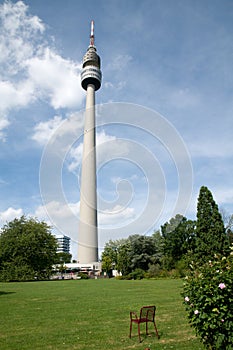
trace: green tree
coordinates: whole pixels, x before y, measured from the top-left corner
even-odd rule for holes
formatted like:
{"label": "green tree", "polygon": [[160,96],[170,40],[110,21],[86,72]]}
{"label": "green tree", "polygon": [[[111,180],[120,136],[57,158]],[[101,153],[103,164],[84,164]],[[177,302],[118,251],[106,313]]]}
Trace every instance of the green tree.
{"label": "green tree", "polygon": [[56,262],[54,263],[58,264],[61,263],[59,264],[70,263],[71,261],[72,255],[70,253],[64,252],[60,252],[56,254]]}
{"label": "green tree", "polygon": [[55,237],[51,234],[49,226],[44,222],[40,222],[32,218],[27,219],[24,215],[19,219],[15,219],[2,227],[0,238],[0,279],[6,281],[14,280],[19,281],[26,280],[30,280],[35,278],[40,279],[47,279],[49,276],[56,258],[57,243]]}
{"label": "green tree", "polygon": [[170,221],[161,226],[161,230],[164,241],[164,246],[163,244],[164,252],[164,267],[169,270],[175,268],[180,260],[185,260],[189,252],[192,251],[193,245],[194,236],[195,228],[195,222],[186,218],[179,214],[178,213],[175,217],[170,219]]}
{"label": "green tree", "polygon": [[118,272],[120,272],[122,267],[121,261],[124,260],[124,256],[123,258],[124,252],[124,248],[120,248],[123,247],[127,243],[127,239],[123,238],[121,239],[115,240],[111,240],[105,244],[103,252],[101,257],[102,263],[102,268],[110,275],[112,270],[118,270]]}
{"label": "green tree", "polygon": [[123,276],[125,276],[132,272],[130,255],[131,251],[131,248],[130,243],[128,238],[125,242],[120,245],[118,251],[117,268],[118,272],[121,272]]}
{"label": "green tree", "polygon": [[232,244],[233,244],[233,231],[231,229],[227,229],[226,233],[229,240],[229,243]]}
{"label": "green tree", "polygon": [[160,230],[156,230],[152,235],[153,240],[157,250],[156,256],[158,263],[161,263],[164,253],[164,238],[161,233]]}
{"label": "green tree", "polygon": [[102,270],[105,271],[106,271],[107,275],[110,277],[112,274],[113,267],[111,258],[107,255],[103,255],[105,256],[102,256]]}
{"label": "green tree", "polygon": [[111,270],[115,269],[119,271],[118,266],[118,262],[119,252],[120,246],[124,244],[127,240],[125,239],[121,239],[117,240],[111,240],[105,244],[104,250],[102,254],[101,261],[102,259],[102,267],[108,274],[111,273]]}
{"label": "green tree", "polygon": [[195,243],[193,260],[204,263],[213,258],[214,254],[225,254],[229,249],[229,241],[225,232],[224,224],[221,215],[210,191],[206,186],[201,186],[199,194],[197,208],[197,216],[195,236]]}
{"label": "green tree", "polygon": [[122,239],[114,241],[110,240],[105,246],[102,255],[102,266],[104,270],[108,273],[110,273],[111,269],[115,269],[122,273],[123,277],[128,275],[137,269],[137,271],[141,270],[146,271],[149,269],[149,265],[157,265],[161,263],[162,253],[163,239],[158,230],[151,236],[141,235],[137,234],[129,236],[127,239]]}
{"label": "green tree", "polygon": [[130,267],[132,271],[139,269],[146,271],[148,270],[149,266],[149,264],[154,264],[158,263],[159,259],[157,255],[158,251],[158,250],[155,244],[155,240],[153,236],[139,235],[138,233],[137,235],[133,235],[129,236],[129,241],[130,247],[129,252],[129,256],[131,263]]}

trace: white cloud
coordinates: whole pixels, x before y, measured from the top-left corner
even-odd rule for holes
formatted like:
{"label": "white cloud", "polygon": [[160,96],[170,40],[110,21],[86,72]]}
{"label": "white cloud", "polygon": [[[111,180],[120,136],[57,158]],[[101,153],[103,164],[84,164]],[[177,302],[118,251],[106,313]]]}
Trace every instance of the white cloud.
{"label": "white cloud", "polygon": [[107,65],[107,69],[111,67],[112,70],[114,70],[118,71],[123,70],[127,67],[128,63],[132,61],[132,57],[131,56],[126,54],[127,55],[118,54],[120,55],[115,56],[114,58],[109,65],[108,67]]}
{"label": "white cloud", "polygon": [[77,259],[77,252],[78,230],[79,203],[80,202],[74,203],[61,203],[58,201],[50,201],[46,206],[42,205],[37,208],[34,215],[40,220],[42,220],[48,224],[51,228],[53,234],[63,234],[69,236],[71,239],[71,252],[73,259]]}
{"label": "white cloud", "polygon": [[111,89],[113,90],[114,88],[114,92],[116,90],[120,90],[124,88],[126,84],[126,81],[120,81],[116,83],[112,84],[114,83],[108,81],[106,82],[104,82],[104,87],[107,89]]}
{"label": "white cloud", "polygon": [[83,149],[83,143],[80,143],[77,147],[73,147],[70,152],[70,156],[71,162],[68,166],[68,170],[71,172],[75,171],[79,166],[81,164]]}
{"label": "white cloud", "polygon": [[40,90],[43,97],[49,96],[50,102],[55,109],[60,108],[73,108],[80,105],[84,97],[84,93],[81,88],[80,81],[80,75],[81,67],[80,63],[75,63],[69,60],[63,58],[55,53],[51,49],[47,48],[46,49],[41,57],[34,57],[28,60],[28,69],[29,79],[32,80],[36,88]]}
{"label": "white cloud", "polygon": [[[56,144],[56,148],[59,152],[63,151],[66,146],[67,140],[70,141],[72,135],[78,138],[78,135],[82,133],[83,129],[83,112],[76,112],[68,114],[66,119],[62,119],[62,117],[57,115],[51,119],[47,121],[38,123],[34,126],[33,133],[31,138],[42,146],[46,145],[50,140],[50,146]],[[75,157],[75,147],[70,151],[74,153],[74,159]]]}
{"label": "white cloud", "polygon": [[54,118],[46,122],[41,122],[34,127],[34,133],[31,138],[37,142],[41,145],[43,145],[47,143],[56,129],[60,126],[63,121],[61,117],[59,116],[55,116]]}
{"label": "white cloud", "polygon": [[63,234],[69,236],[71,239],[71,252],[74,259],[77,258],[78,227],[79,205],[79,202],[75,203],[61,203],[57,201],[51,201],[45,206],[39,206],[35,212],[35,216],[40,220],[44,220],[51,228],[53,233],[58,234]]}
{"label": "white cloud", "polygon": [[[5,29],[12,35],[17,35],[19,29],[22,29],[23,33],[28,36],[31,34],[26,31],[32,32],[30,31],[37,31],[44,32],[44,26],[41,21],[37,16],[25,16],[28,9],[28,5],[25,5],[23,1],[19,1],[14,4],[10,2],[6,2],[1,5],[1,13],[0,17],[4,24]],[[14,22],[11,20],[14,19]]]}
{"label": "white cloud", "polygon": [[107,81],[105,82],[104,83],[104,87],[107,88],[114,88],[114,84],[108,81]]}
{"label": "white cloud", "polygon": [[[72,172],[76,170],[74,169],[77,169],[81,163],[83,150],[83,143],[80,143],[77,147],[73,147],[70,152],[70,158],[71,160],[68,166],[68,170]],[[104,130],[96,134],[96,138],[97,154],[98,157],[98,146],[99,146],[110,141],[115,141],[116,139],[116,137],[111,135],[106,134],[106,133]],[[103,147],[101,150],[101,158],[105,157],[104,156],[102,150],[103,152]],[[107,148],[106,146],[104,154],[105,153],[109,151],[108,147]]]}
{"label": "white cloud", "polygon": [[0,212],[0,219],[2,223],[3,224],[4,224],[13,220],[13,219],[21,217],[23,214],[23,210],[21,208],[17,209],[15,209],[11,207],[8,208],[8,209],[2,212]]}
{"label": "white cloud", "polygon": [[104,130],[99,133],[97,133],[96,145],[98,146],[99,145],[107,142],[116,140],[116,136],[114,136],[106,134],[106,133]]}
{"label": "white cloud", "polygon": [[5,2],[0,6],[0,24],[1,28],[0,41],[0,49],[1,75],[13,75],[19,72],[25,66],[25,60],[34,55],[38,49],[38,40],[41,39],[41,35],[45,29],[44,25],[40,19],[36,16],[32,16],[26,12],[28,12],[28,7],[21,0],[15,3]]}
{"label": "white cloud", "polygon": [[0,116],[0,140],[5,141],[5,134],[3,130],[8,127],[9,123],[10,124],[7,118],[2,117],[2,119]]}
{"label": "white cloud", "polygon": [[[44,206],[44,205],[38,207],[35,212],[36,217],[43,218],[45,218],[48,214],[50,218],[51,216],[52,222],[58,223],[64,220],[68,220],[72,215],[78,216],[79,214],[79,202],[77,203],[69,203],[61,204],[60,202],[56,201],[51,201]],[[60,225],[55,225],[58,226]]]}
{"label": "white cloud", "polygon": [[[84,93],[81,88],[80,83],[80,74],[81,64],[61,57],[49,43],[52,38],[46,38],[45,27],[39,17],[31,15],[28,11],[28,6],[21,1],[14,3],[6,2],[0,6],[0,92],[1,98],[0,113],[3,117],[4,121],[1,126],[1,130],[7,127],[11,121],[8,115],[10,110],[25,107],[39,99],[49,104],[54,108],[76,108],[80,105],[84,97]],[[3,138],[2,131],[0,137]]]}
{"label": "white cloud", "polygon": [[[127,181],[136,181],[140,179],[141,182],[145,181],[145,178],[139,178],[138,174],[134,174],[129,177],[127,177]],[[113,184],[117,184],[121,182],[122,180],[126,180],[124,179],[123,179],[120,177],[113,177],[112,176],[111,181]]]}
{"label": "white cloud", "polygon": [[115,228],[124,225],[130,220],[136,219],[135,218],[135,212],[134,208],[130,207],[123,207],[119,205],[117,205],[112,208],[108,209],[98,213],[98,219],[100,227],[101,228],[105,227],[106,226],[110,226]]}
{"label": "white cloud", "polygon": [[17,108],[25,106],[30,102],[30,103],[34,100],[33,93],[33,87],[31,82],[27,80],[23,80],[17,83],[13,83],[9,81],[0,80],[0,94],[1,98],[0,111],[0,139],[5,142],[5,133],[3,130],[7,128],[10,124],[10,121],[8,115],[9,110],[13,108]]}
{"label": "white cloud", "polygon": [[0,81],[0,87],[1,103],[0,110],[3,112],[8,110],[9,108],[20,107],[27,105],[28,103],[32,101],[33,97],[32,95],[33,87],[30,81],[22,81],[16,84],[13,84],[9,81]]}

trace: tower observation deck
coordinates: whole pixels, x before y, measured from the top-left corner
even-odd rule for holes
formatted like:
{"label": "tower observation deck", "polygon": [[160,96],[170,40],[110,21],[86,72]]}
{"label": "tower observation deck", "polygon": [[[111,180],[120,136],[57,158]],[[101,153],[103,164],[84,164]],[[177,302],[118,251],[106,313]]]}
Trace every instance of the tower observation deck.
{"label": "tower observation deck", "polygon": [[92,20],[91,27],[90,44],[83,58],[83,63],[81,75],[81,84],[84,90],[86,90],[86,104],[84,130],[82,164],[80,195],[80,214],[78,238],[78,261],[81,263],[89,263],[98,262],[98,240],[97,217],[97,205],[96,182],[96,143],[95,120],[95,92],[101,87],[101,81],[100,58],[97,54],[95,45],[94,44],[94,23]]}
{"label": "tower observation deck", "polygon": [[81,84],[83,88],[83,89],[87,90],[87,86],[90,84],[94,85],[96,91],[100,88],[101,84],[101,80],[102,76],[100,68],[101,64],[100,58],[97,53],[96,51],[96,47],[94,45],[94,23],[92,20],[91,25],[91,29],[90,44],[88,48],[86,53],[83,58],[83,63],[81,77]]}

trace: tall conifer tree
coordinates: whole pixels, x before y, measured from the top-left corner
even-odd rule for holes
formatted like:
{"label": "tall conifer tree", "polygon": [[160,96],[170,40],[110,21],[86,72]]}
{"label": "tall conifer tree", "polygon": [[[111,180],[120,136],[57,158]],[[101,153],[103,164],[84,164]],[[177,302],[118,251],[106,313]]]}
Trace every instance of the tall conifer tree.
{"label": "tall conifer tree", "polygon": [[196,235],[196,239],[194,256],[196,261],[202,263],[212,259],[214,256],[214,254],[226,254],[229,247],[229,242],[226,235],[224,225],[221,214],[219,213],[218,206],[215,202],[213,198],[212,194],[208,188],[204,186],[201,186],[199,194],[197,208]]}

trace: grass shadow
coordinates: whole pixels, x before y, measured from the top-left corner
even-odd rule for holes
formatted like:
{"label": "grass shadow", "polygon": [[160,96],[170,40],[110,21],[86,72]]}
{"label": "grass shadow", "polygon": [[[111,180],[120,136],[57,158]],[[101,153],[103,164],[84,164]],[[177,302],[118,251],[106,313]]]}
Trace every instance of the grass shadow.
{"label": "grass shadow", "polygon": [[2,295],[13,294],[16,292],[8,292],[0,291],[0,297]]}

